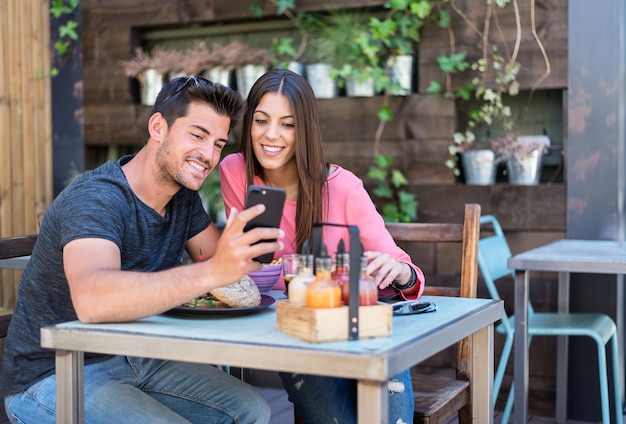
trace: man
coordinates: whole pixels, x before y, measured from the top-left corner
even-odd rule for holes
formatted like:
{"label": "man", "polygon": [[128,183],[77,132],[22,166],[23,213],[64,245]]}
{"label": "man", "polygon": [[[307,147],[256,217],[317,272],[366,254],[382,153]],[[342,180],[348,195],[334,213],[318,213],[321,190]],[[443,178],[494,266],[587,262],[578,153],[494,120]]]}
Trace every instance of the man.
{"label": "man", "polygon": [[[245,224],[264,210],[262,205],[230,215],[221,236],[202,207],[197,191],[218,162],[231,130],[244,111],[243,99],[231,89],[198,77],[181,77],[167,84],[158,96],[148,124],[149,138],[145,146],[135,155],[123,157],[80,176],[59,195],[47,210],[33,254],[20,282],[17,305],[9,328],[0,385],[8,416],[25,423],[55,423],[56,399],[54,352],[40,347],[40,327],[77,319],[87,323],[130,321],[161,313],[215,288],[233,283],[261,266],[251,258],[283,248],[280,242],[255,243],[284,236],[280,229],[260,228],[243,233]],[[140,358],[87,354],[85,358],[85,414],[87,423],[266,423],[270,417],[269,406],[252,387],[211,366]],[[195,263],[179,267],[185,250]]]}

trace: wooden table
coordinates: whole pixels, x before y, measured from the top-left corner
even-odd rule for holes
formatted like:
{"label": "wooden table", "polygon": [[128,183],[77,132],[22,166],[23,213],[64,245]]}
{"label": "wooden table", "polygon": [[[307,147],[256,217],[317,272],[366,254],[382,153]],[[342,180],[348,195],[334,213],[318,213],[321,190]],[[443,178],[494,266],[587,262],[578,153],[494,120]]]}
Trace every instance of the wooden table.
{"label": "wooden table", "polygon": [[[513,256],[508,261],[509,268],[516,270],[515,279],[515,304],[514,380],[515,388],[514,422],[518,424],[528,422],[528,336],[527,332],[530,271],[550,271],[559,273],[558,304],[558,312],[569,312],[569,294],[570,273],[618,274],[626,274],[626,247],[616,241],[586,240],[562,239]],[[567,413],[566,390],[567,386],[568,348],[568,337],[559,337],[557,344],[557,398],[556,422],[565,422]],[[624,375],[622,336],[618,333],[620,366],[620,375]],[[618,319],[618,329],[623,332],[623,327]],[[618,383],[624,388],[624,381]]]}
{"label": "wooden table", "polygon": [[503,302],[489,299],[476,299],[433,297],[439,309],[433,313],[397,317],[393,319],[392,337],[312,344],[277,331],[274,305],[261,312],[245,316],[204,319],[195,319],[159,315],[132,322],[113,324],[85,324],[75,321],[41,329],[41,345],[56,350],[57,394],[57,423],[82,423],[84,419],[83,390],[83,351],[156,358],[269,370],[337,376],[358,379],[358,423],[372,422],[373,417],[381,417],[380,423],[388,423],[386,382],[389,378],[464,338],[473,334],[472,340],[474,351],[474,382],[473,409],[477,423],[488,424],[493,422],[493,323],[502,316]]}

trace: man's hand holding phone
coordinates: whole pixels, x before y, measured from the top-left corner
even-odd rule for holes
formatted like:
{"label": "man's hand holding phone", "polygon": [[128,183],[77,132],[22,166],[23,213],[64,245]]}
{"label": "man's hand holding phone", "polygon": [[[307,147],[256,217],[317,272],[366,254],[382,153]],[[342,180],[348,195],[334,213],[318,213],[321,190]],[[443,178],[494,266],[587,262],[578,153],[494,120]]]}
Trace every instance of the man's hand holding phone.
{"label": "man's hand holding phone", "polygon": [[[203,262],[212,270],[208,271],[212,277],[220,281],[231,282],[238,280],[250,271],[259,271],[262,267],[261,263],[251,260],[257,257],[267,254],[273,257],[273,252],[284,248],[283,243],[278,240],[284,236],[284,231],[279,228],[271,227],[260,227],[244,232],[243,229],[258,216],[265,213],[265,205],[260,204],[241,211],[232,208],[221,236],[218,240],[214,254],[207,260]],[[263,242],[263,240],[274,240],[270,242]]]}
{"label": "man's hand holding phone", "polygon": [[[279,188],[251,185],[248,189],[244,209],[247,209],[258,204],[263,204],[265,207],[265,211],[250,220],[244,228],[244,232],[260,227],[269,228],[279,228],[286,197],[286,191]],[[255,257],[254,260],[263,263],[270,263],[273,259],[274,251],[269,252]],[[276,238],[262,239],[257,243],[268,242],[276,242]]]}

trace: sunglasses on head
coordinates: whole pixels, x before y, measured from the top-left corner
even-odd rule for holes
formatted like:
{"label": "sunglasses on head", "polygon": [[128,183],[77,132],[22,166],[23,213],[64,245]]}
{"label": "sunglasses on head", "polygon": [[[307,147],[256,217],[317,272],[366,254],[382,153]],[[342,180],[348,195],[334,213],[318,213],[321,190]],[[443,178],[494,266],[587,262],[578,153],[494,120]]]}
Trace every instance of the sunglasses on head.
{"label": "sunglasses on head", "polygon": [[170,95],[168,96],[155,107],[155,110],[158,111],[165,103],[178,94],[187,87],[190,82],[193,81],[194,87],[198,87],[200,84],[199,80],[208,83],[209,81],[202,77],[197,76],[193,75],[188,78],[183,84]]}

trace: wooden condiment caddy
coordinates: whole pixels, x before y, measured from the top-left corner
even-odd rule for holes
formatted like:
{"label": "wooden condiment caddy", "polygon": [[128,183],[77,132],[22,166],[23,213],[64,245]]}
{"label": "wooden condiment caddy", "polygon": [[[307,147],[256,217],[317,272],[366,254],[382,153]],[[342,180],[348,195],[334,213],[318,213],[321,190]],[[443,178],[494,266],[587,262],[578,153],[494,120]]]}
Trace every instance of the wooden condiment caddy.
{"label": "wooden condiment caddy", "polygon": [[328,223],[315,223],[313,230],[313,254],[319,257],[322,241],[322,227],[327,225],[347,227],[350,235],[350,298],[348,306],[344,305],[336,308],[310,308],[289,303],[288,300],[280,300],[276,302],[277,320],[277,327],[279,331],[312,343],[348,340],[355,340],[362,338],[387,337],[391,335],[393,310],[391,305],[379,302],[378,304],[369,306],[359,306],[359,294],[360,258],[362,254],[362,249],[359,238],[358,228],[354,226]]}

